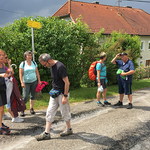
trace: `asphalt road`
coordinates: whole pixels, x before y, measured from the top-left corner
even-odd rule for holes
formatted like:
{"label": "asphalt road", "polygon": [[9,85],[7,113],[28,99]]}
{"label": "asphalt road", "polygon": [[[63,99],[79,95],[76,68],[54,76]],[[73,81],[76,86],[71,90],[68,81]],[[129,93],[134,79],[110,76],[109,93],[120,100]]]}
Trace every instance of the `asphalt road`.
{"label": "asphalt road", "polygon": [[[96,101],[90,101],[85,103],[81,103],[73,104],[71,108],[73,116],[72,125],[74,134],[67,137],[59,137],[59,133],[64,129],[64,122],[60,122],[59,114],[56,122],[58,122],[53,124],[51,135],[52,139],[45,141],[41,141],[39,142],[35,140],[34,136],[40,133],[44,130],[45,119],[44,118],[45,113],[43,111],[33,117],[27,116],[25,123],[21,123],[17,124],[10,123],[12,130],[12,136],[0,136],[0,149],[3,150],[65,150],[125,150],[150,150],[150,89],[145,89],[136,92],[133,94],[134,104],[134,108],[130,110],[126,109],[127,102],[125,100],[125,106],[121,108],[107,107],[103,107],[96,106]],[[112,97],[112,104],[116,103],[117,99],[116,97]]]}

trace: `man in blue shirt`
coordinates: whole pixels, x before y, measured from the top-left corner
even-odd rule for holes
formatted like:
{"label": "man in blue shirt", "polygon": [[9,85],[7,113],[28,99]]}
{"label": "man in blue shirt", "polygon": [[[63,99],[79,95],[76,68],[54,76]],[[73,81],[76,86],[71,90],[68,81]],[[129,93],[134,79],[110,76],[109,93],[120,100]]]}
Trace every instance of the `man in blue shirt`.
{"label": "man in blue shirt", "polygon": [[[117,65],[119,69],[119,71],[121,70],[120,74],[119,72],[117,76],[119,90],[120,100],[113,106],[121,106],[123,105],[123,101],[124,95],[128,95],[129,104],[127,108],[128,109],[132,109],[133,105],[132,107],[132,87],[131,89],[132,85],[132,75],[133,75],[135,71],[133,62],[128,58],[128,54],[126,53],[122,53],[118,54],[113,58],[111,62],[114,64],[118,64]],[[118,57],[122,58],[120,59],[122,60],[117,60]]]}

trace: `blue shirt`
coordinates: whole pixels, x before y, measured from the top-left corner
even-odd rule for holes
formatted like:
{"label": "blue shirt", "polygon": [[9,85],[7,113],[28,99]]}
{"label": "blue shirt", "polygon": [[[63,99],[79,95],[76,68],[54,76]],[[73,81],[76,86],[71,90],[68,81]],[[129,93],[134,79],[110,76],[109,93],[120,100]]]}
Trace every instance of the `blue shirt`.
{"label": "blue shirt", "polygon": [[[103,63],[97,63],[96,66],[96,71],[98,71],[99,69],[100,73],[100,79],[105,79],[107,74],[106,71],[106,65]],[[98,80],[98,77],[97,78]]]}
{"label": "blue shirt", "polygon": [[[24,62],[21,63],[19,67],[20,68],[24,69],[23,70],[23,82],[27,83],[31,83],[37,80],[36,71],[37,65],[35,61],[35,65],[32,61],[31,64],[32,65],[28,65],[26,61],[25,60],[25,65]],[[24,67],[23,65],[24,63]]]}
{"label": "blue shirt", "polygon": [[[119,69],[121,69],[125,72],[132,71],[130,70],[135,70],[133,62],[130,60],[129,60],[125,63],[121,60],[116,60],[116,64],[117,64]],[[129,75],[126,77],[131,78],[132,78],[132,75]]]}

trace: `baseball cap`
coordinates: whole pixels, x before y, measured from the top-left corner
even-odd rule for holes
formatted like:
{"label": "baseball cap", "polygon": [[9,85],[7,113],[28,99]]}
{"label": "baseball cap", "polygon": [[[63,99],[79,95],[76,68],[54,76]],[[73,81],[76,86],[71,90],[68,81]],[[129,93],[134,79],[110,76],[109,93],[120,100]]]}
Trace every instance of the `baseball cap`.
{"label": "baseball cap", "polygon": [[119,54],[121,55],[119,56],[129,55],[127,53],[123,52]]}

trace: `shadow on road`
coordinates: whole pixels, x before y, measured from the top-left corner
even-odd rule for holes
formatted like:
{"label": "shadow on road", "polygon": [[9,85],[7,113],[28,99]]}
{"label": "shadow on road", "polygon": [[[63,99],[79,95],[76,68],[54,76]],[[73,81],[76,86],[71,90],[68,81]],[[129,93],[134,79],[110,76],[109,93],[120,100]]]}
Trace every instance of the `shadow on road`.
{"label": "shadow on road", "polygon": [[134,109],[140,109],[146,111],[150,111],[150,107],[148,106],[133,106]]}

